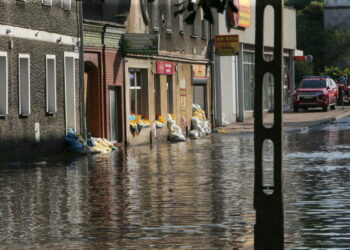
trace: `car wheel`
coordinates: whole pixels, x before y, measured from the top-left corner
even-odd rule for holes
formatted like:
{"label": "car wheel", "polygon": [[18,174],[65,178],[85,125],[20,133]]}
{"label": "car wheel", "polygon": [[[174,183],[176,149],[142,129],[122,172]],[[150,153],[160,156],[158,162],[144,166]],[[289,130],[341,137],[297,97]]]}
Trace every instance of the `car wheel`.
{"label": "car wheel", "polygon": [[299,107],[298,106],[294,106],[294,108],[293,106],[294,112],[299,112]]}
{"label": "car wheel", "polygon": [[322,107],[323,112],[327,112],[328,110],[328,104],[326,104],[326,105]]}

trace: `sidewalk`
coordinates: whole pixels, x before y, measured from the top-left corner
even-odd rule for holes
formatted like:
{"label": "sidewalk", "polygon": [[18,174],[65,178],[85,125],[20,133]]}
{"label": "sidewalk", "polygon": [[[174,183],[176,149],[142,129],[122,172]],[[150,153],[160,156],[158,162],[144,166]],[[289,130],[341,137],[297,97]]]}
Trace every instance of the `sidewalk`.
{"label": "sidewalk", "polygon": [[[308,111],[299,111],[297,114],[292,111],[283,114],[284,126],[284,132],[288,134],[291,133],[295,133],[304,131],[314,127],[320,126],[341,119],[345,117],[350,116],[350,106],[344,106],[343,110],[341,106],[337,106],[335,110],[328,110],[328,112],[324,112],[318,109],[312,109]],[[217,128],[225,130],[228,133],[252,133],[254,130],[254,119],[250,118],[242,122],[232,123],[224,127]],[[273,113],[265,113],[264,118],[264,122],[267,127],[271,127],[273,120]]]}

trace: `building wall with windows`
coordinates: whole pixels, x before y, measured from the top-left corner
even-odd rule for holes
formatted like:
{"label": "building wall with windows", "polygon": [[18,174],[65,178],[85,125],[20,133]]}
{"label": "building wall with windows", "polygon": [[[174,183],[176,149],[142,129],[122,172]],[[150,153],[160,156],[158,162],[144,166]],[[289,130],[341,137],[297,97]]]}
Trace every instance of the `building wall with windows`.
{"label": "building wall with windows", "polygon": [[343,30],[349,30],[350,28],[349,20],[350,16],[350,2],[346,0],[325,0],[324,3],[324,25],[326,30],[338,29]]}
{"label": "building wall with windows", "polygon": [[[209,60],[209,28],[201,13],[198,14],[193,25],[184,24],[184,18],[188,13],[181,15],[173,16],[177,9],[176,4],[184,1],[156,0],[152,2],[145,0],[132,0],[131,5],[131,10],[126,23],[126,34],[143,34],[143,38],[158,36],[158,49],[151,51],[130,52],[124,49],[125,57],[126,103],[127,123],[127,141],[129,145],[151,143],[166,140],[168,135],[167,118],[170,113],[175,119],[177,124],[182,128],[184,133],[191,128],[192,104],[196,101],[202,103],[209,119],[211,114],[211,86]],[[137,131],[128,126],[129,122],[134,116],[149,120],[152,124],[151,126]],[[162,128],[155,126],[155,120],[162,120],[164,127]],[[161,67],[168,67],[168,72],[162,71]]]}
{"label": "building wall with windows", "polygon": [[125,0],[105,1],[92,0],[83,2],[84,16],[84,22],[83,26],[84,34],[84,62],[85,97],[84,101],[85,105],[85,116],[87,131],[94,137],[106,138],[112,141],[123,144],[125,141],[125,125],[124,88],[124,61],[120,45],[121,38],[125,31],[125,22],[130,10],[130,1]]}
{"label": "building wall with windows", "polygon": [[2,100],[0,110],[0,142],[1,152],[10,152],[21,157],[29,156],[33,153],[57,153],[65,146],[64,137],[69,126],[80,133],[81,126],[79,101],[80,97],[79,76],[79,54],[74,52],[79,40],[76,5],[76,1],[52,1],[52,5],[43,5],[41,1],[0,1],[0,72],[1,70],[0,91],[7,101]]}
{"label": "building wall with windows", "polygon": [[[233,56],[215,56],[215,122],[217,126],[226,125],[233,122],[241,122],[253,115],[255,82],[254,78],[255,70],[255,14],[256,0],[241,1],[249,6],[249,14],[243,13],[248,18],[240,25],[241,10],[236,14],[229,15],[227,8],[223,14],[217,13],[214,16],[213,38],[217,35],[239,35],[239,55]],[[285,62],[284,65],[284,95],[285,105],[290,105],[289,100],[289,95],[294,87],[294,56],[296,48],[296,10],[285,7],[284,10],[283,33],[284,53]],[[265,56],[266,60],[271,60],[273,57],[272,49],[274,44],[273,7],[265,9],[264,24],[264,34]],[[264,109],[268,110],[272,105],[274,80],[271,75],[266,75],[264,82]],[[229,19],[234,26],[229,27]]]}

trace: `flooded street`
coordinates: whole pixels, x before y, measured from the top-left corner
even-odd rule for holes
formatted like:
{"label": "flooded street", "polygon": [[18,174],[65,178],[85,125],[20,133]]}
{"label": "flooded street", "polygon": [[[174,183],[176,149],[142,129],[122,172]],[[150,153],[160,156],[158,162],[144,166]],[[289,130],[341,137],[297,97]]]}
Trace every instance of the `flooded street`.
{"label": "flooded street", "polygon": [[[252,249],[255,214],[253,207],[253,184],[254,168],[253,137],[224,134],[216,134],[210,137],[183,143],[133,147],[124,152],[71,159],[51,159],[33,164],[4,163],[0,169],[0,248],[31,248],[100,249],[113,248],[117,249],[178,248],[207,249]],[[348,162],[350,158],[350,119],[305,133],[285,136],[284,176],[285,196],[285,216],[286,248],[294,249],[323,248],[344,248],[350,246],[350,168]]]}

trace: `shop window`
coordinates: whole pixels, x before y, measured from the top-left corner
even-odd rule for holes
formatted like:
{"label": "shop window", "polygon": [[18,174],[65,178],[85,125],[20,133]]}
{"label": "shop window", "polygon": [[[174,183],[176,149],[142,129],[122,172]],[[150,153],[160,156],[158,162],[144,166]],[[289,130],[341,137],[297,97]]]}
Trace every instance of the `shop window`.
{"label": "shop window", "polygon": [[167,96],[168,110],[168,114],[172,114],[174,113],[173,102],[173,82],[172,75],[167,75]]}
{"label": "shop window", "polygon": [[155,104],[155,119],[156,121],[161,114],[161,99],[160,82],[160,75],[156,74],[154,77],[154,86]]}
{"label": "shop window", "polygon": [[247,110],[253,110],[254,106],[254,96],[255,84],[254,75],[255,65],[254,63],[255,57],[253,53],[244,53],[243,58],[244,81],[244,109]]}
{"label": "shop window", "polygon": [[56,59],[55,55],[46,55],[46,110],[47,114],[53,114],[57,112],[56,83]]}
{"label": "shop window", "polygon": [[195,84],[197,85],[193,85],[193,103],[199,105],[200,105],[201,109],[207,112],[206,89],[206,85],[202,84]]}
{"label": "shop window", "polygon": [[19,54],[19,61],[18,65],[19,77],[19,114],[23,117],[29,116],[31,112],[31,108],[30,105],[31,101],[30,92],[30,56],[27,54]]}
{"label": "shop window", "polygon": [[7,53],[5,52],[0,52],[0,117],[6,116],[8,113],[8,68]]}
{"label": "shop window", "polygon": [[129,89],[130,93],[130,112],[133,114],[141,115],[142,117],[147,119],[148,117],[148,102],[147,95],[148,97],[147,78],[147,70],[135,69],[130,69],[129,72],[130,85]]}

